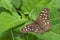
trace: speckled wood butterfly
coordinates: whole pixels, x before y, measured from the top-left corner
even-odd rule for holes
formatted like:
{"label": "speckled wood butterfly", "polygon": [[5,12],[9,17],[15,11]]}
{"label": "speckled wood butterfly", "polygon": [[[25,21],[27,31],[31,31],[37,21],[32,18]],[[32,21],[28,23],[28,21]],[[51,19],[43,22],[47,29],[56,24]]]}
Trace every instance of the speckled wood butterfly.
{"label": "speckled wood butterfly", "polygon": [[40,14],[36,20],[37,21],[35,21],[30,24],[29,24],[22,28],[22,31],[23,33],[30,32],[43,33],[49,30],[50,28],[50,22],[48,18],[49,14],[49,12],[48,8],[44,8],[46,9],[42,10]]}

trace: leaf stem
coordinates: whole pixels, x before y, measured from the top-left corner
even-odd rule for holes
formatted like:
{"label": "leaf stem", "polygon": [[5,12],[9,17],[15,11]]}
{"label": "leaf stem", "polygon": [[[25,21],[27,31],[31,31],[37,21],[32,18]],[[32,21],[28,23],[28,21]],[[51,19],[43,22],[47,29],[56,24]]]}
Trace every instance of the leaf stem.
{"label": "leaf stem", "polygon": [[12,38],[14,40],[14,37],[13,32],[14,31],[10,30]]}

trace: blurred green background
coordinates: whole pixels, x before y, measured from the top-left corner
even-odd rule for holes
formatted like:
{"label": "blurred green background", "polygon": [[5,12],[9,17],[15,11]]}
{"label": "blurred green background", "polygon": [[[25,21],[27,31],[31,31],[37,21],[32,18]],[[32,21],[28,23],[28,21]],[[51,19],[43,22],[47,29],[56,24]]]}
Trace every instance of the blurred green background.
{"label": "blurred green background", "polygon": [[[0,0],[0,40],[60,40],[60,0]],[[34,21],[31,20],[36,20],[36,19],[40,13],[44,8],[45,8],[48,7],[49,9],[49,15],[50,13],[49,17],[51,26],[49,27],[51,27],[49,32],[45,32],[44,34],[32,33],[21,33],[21,29],[28,24],[29,24]]]}

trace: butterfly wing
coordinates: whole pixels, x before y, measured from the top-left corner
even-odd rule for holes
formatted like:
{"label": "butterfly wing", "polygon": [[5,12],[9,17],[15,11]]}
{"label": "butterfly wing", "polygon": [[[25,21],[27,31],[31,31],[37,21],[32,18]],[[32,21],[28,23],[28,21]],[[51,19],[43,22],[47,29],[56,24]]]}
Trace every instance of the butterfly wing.
{"label": "butterfly wing", "polygon": [[44,31],[34,22],[30,24],[23,28],[22,31],[23,33],[30,32],[42,33],[44,33]]}
{"label": "butterfly wing", "polygon": [[44,8],[46,9],[42,10],[41,14],[39,15],[36,21],[36,22],[44,31],[48,31],[50,28],[50,23],[48,18],[49,16],[49,12],[48,8]]}
{"label": "butterfly wing", "polygon": [[43,33],[46,31],[48,31],[50,27],[50,23],[48,18],[49,14],[48,12],[48,8],[44,8],[46,9],[42,10],[41,14],[39,15],[36,21],[30,24],[26,25],[26,27],[23,27],[22,32],[24,33],[28,32],[32,32]]}

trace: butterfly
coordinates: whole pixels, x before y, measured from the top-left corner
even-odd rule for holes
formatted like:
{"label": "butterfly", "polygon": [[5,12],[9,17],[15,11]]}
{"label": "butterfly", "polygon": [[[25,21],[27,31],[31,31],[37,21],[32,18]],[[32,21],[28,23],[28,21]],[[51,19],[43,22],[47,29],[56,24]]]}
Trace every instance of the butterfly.
{"label": "butterfly", "polygon": [[50,21],[48,17],[49,17],[49,9],[48,8],[44,8],[41,12],[36,20],[37,21],[35,21],[30,24],[29,24],[22,28],[22,31],[23,33],[30,32],[43,33],[49,31],[50,27]]}

